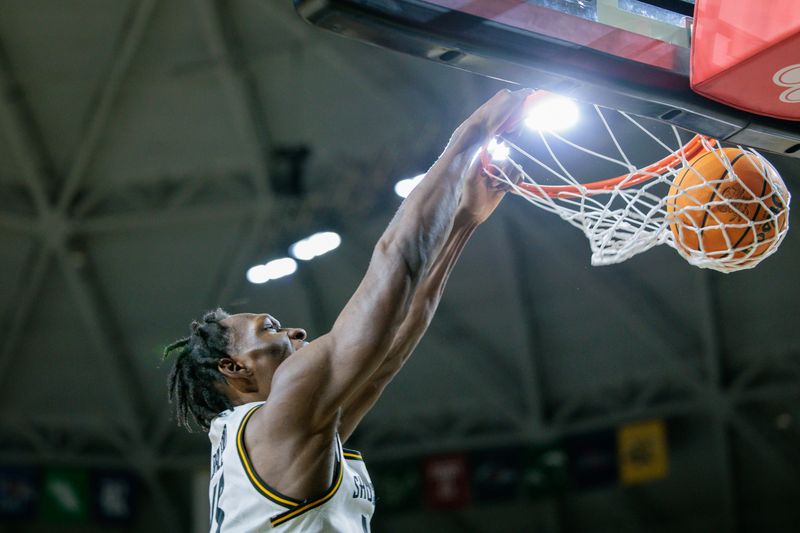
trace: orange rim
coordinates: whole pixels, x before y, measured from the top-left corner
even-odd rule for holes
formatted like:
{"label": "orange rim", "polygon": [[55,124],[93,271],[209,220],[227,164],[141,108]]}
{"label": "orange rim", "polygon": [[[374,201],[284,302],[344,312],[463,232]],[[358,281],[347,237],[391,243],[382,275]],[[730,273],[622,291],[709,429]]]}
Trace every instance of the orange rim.
{"label": "orange rim", "polygon": [[[717,143],[715,139],[697,134],[680,149],[664,158],[632,173],[621,175],[607,179],[580,185],[538,185],[525,183],[519,184],[519,188],[535,196],[555,198],[563,196],[569,196],[573,197],[605,192],[618,188],[626,189],[651,180],[680,165],[685,160],[690,160],[707,151],[703,141],[714,147]],[[539,90],[528,96],[522,108],[526,108],[538,100],[548,97],[550,93]],[[504,132],[512,130],[521,120],[523,113],[519,113],[502,126],[499,131]],[[491,175],[489,168],[493,165],[485,145],[480,155],[484,170]]]}
{"label": "orange rim", "polygon": [[[704,146],[703,139],[713,147],[717,144],[714,139],[702,136],[698,134],[679,150],[662,159],[632,173],[621,175],[603,180],[579,185],[538,185],[526,183],[518,184],[519,188],[535,196],[555,198],[565,196],[582,196],[588,194],[606,192],[618,188],[625,189],[649,181],[682,164],[684,160],[690,160],[709,150]],[[484,168],[489,174],[488,168],[492,165],[485,147],[481,155]]]}

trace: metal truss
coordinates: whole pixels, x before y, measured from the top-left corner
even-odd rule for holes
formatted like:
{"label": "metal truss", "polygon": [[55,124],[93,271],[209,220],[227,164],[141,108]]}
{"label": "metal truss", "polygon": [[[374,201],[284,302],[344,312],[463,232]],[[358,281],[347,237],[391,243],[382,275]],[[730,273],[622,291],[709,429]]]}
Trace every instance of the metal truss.
{"label": "metal truss", "polygon": [[253,75],[249,72],[229,10],[230,3],[219,0],[195,0],[195,10],[239,134],[250,156],[246,167],[223,174],[199,171],[194,175],[126,185],[108,179],[88,188],[85,183],[113,113],[130,66],[158,10],[159,0],[133,1],[118,34],[116,47],[106,76],[98,83],[77,148],[63,175],[52,164],[40,130],[0,40],[0,93],[0,127],[22,171],[21,180],[34,211],[31,215],[0,211],[0,229],[33,238],[35,245],[27,261],[26,276],[5,313],[7,328],[0,343],[0,385],[12,377],[9,367],[48,275],[62,276],[91,343],[97,364],[117,392],[112,399],[120,415],[116,420],[82,420],[80,416],[17,418],[0,404],[3,415],[0,433],[4,444],[0,460],[33,464],[62,464],[133,468],[140,476],[167,531],[185,530],[182,516],[158,475],[165,470],[194,469],[207,463],[207,449],[176,452],[171,446],[172,420],[146,408],[145,387],[136,373],[132,354],[114,340],[118,325],[90,268],[71,259],[85,237],[149,227],[165,227],[211,221],[245,221],[247,225],[234,258],[223,267],[207,297],[210,306],[225,302],[238,288],[245,265],[263,245],[263,224],[286,224],[299,210],[314,211],[300,199],[284,198],[274,202],[269,171],[273,145]]}
{"label": "metal truss", "polygon": [[[112,313],[108,312],[105,297],[93,277],[81,266],[70,260],[76,236],[99,230],[112,231],[126,225],[125,213],[110,221],[90,221],[81,216],[104,200],[113,190],[106,187],[90,192],[76,215],[76,199],[94,159],[127,73],[158,6],[158,0],[143,0],[132,4],[119,34],[116,48],[107,76],[100,82],[86,121],[86,127],[67,171],[59,176],[50,160],[41,134],[0,41],[0,93],[13,96],[0,98],[0,124],[22,170],[22,181],[35,209],[33,219],[11,213],[0,214],[0,225],[6,230],[28,234],[38,242],[29,260],[28,276],[6,313],[8,328],[0,348],[0,380],[10,379],[9,365],[48,271],[53,267],[63,277],[97,356],[96,362],[118,393],[108,400],[116,402],[120,416],[114,420],[82,419],[78,415],[61,418],[4,416],[0,430],[5,444],[0,456],[4,460],[39,464],[52,462],[89,466],[116,466],[134,468],[150,493],[152,502],[168,531],[185,530],[182,515],[177,510],[173,499],[159,479],[158,471],[182,463],[173,459],[166,463],[156,458],[165,457],[147,435],[153,414],[146,411],[145,388],[138,378],[132,356],[110,336],[118,329]],[[255,91],[246,91],[245,97],[235,73],[226,72],[224,79],[243,140],[253,148],[251,191],[248,209],[257,218],[269,211],[267,158],[262,154],[270,148],[264,141],[263,128],[256,128],[250,121],[256,114]],[[220,13],[216,5],[198,2],[198,11],[204,21],[214,55],[230,49],[229,38],[220,29]],[[180,205],[195,193],[188,188],[197,182],[182,188],[172,200],[172,209],[162,210],[154,223],[168,224]],[[198,213],[190,210],[177,213],[180,218],[197,220]],[[207,458],[192,457],[191,466],[203,464]],[[143,213],[135,210],[129,220],[141,220]],[[241,205],[236,205],[237,216],[242,217]],[[221,210],[216,204],[212,210],[217,213]]]}

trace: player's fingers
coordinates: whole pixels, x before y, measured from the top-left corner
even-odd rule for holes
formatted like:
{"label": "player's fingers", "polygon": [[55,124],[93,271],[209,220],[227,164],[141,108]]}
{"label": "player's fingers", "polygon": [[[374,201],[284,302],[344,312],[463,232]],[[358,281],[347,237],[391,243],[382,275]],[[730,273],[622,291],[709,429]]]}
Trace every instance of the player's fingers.
{"label": "player's fingers", "polygon": [[525,100],[533,91],[530,89],[520,89],[522,90],[512,91],[504,90],[498,93],[485,105],[483,118],[487,135],[491,137],[503,132],[507,125],[515,120],[515,115],[521,113]]}
{"label": "player's fingers", "polygon": [[509,129],[509,124],[513,125],[517,122],[523,108],[525,100],[534,91],[530,89],[523,89],[512,92],[506,89],[499,92],[479,108],[465,121],[456,129],[451,139],[459,149],[467,150],[476,145],[483,146],[500,133]]}
{"label": "player's fingers", "polygon": [[485,172],[485,175],[489,178],[491,187],[500,190],[508,191],[513,189],[513,185],[517,185],[522,181],[523,175],[521,170],[515,165],[511,159],[507,159],[503,161],[493,162],[491,172]]}
{"label": "player's fingers", "polygon": [[476,111],[472,116],[472,121],[481,125],[487,134],[494,136],[499,130],[502,125],[508,121],[515,111],[520,110],[525,100],[533,91],[529,89],[522,89],[513,92],[507,89],[503,89],[497,93],[480,107]]}
{"label": "player's fingers", "polygon": [[490,173],[484,172],[483,175],[484,183],[489,190],[499,192],[507,192],[513,189],[512,182],[507,181],[503,174],[496,172]]}

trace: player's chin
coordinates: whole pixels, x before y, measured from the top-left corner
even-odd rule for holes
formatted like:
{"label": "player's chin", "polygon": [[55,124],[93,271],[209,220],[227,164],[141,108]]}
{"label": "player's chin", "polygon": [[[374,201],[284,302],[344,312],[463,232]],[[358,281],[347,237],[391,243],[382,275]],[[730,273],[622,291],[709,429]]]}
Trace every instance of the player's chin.
{"label": "player's chin", "polygon": [[297,352],[309,344],[309,342],[301,341],[300,342],[294,343],[293,344],[294,352],[296,353]]}

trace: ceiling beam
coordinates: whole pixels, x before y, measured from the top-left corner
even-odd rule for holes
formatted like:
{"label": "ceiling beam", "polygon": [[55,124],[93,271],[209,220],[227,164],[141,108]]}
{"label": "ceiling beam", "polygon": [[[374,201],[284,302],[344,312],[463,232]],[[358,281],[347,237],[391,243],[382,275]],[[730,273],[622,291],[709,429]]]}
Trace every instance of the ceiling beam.
{"label": "ceiling beam", "polygon": [[[6,390],[6,384],[11,375],[9,367],[14,358],[22,333],[29,322],[34,306],[42,290],[46,273],[52,261],[52,256],[49,249],[41,243],[37,243],[24,271],[25,282],[18,284],[17,294],[12,298],[9,308],[5,313],[4,324],[8,324],[8,328],[4,328],[0,350],[0,391]],[[5,399],[0,394],[0,402]]]}
{"label": "ceiling beam", "polygon": [[32,217],[6,212],[0,213],[0,228],[14,232],[30,235],[37,233],[36,222]]}
{"label": "ceiling beam", "polygon": [[770,477],[779,477],[796,485],[800,477],[800,469],[777,448],[772,441],[760,433],[750,422],[739,415],[727,417],[727,422],[746,443],[753,454],[758,455],[770,465]]}
{"label": "ceiling beam", "polygon": [[199,16],[205,39],[211,54],[214,59],[238,130],[246,147],[254,169],[253,183],[257,196],[263,199],[271,189],[270,172],[271,152],[273,145],[265,119],[263,106],[259,97],[258,86],[243,57],[240,40],[230,15],[231,2],[212,0],[195,0],[196,11]]}
{"label": "ceiling beam", "polygon": [[272,242],[264,237],[264,226],[267,219],[267,214],[271,209],[265,208],[254,211],[244,223],[245,228],[241,232],[241,237],[229,261],[224,261],[220,265],[213,284],[209,288],[205,301],[212,307],[229,305],[231,301],[235,299],[236,292],[242,285],[247,268],[253,265],[256,256],[265,254],[265,250]]}
{"label": "ceiling beam", "polygon": [[99,357],[98,364],[105,369],[115,394],[113,396],[121,410],[119,424],[130,429],[131,435],[125,450],[129,463],[137,469],[153,499],[154,506],[169,531],[182,531],[182,525],[170,496],[164,488],[157,474],[153,461],[154,453],[147,438],[147,401],[142,384],[136,377],[138,373],[129,355],[120,348],[122,338],[112,339],[112,332],[120,330],[112,322],[112,315],[101,303],[98,289],[93,286],[93,278],[86,277],[69,260],[65,244],[62,240],[55,248],[56,261],[66,279],[68,288],[86,328],[87,335],[92,342]]}
{"label": "ceiling beam", "polygon": [[138,373],[128,355],[123,353],[120,347],[121,339],[111,339],[111,332],[117,329],[110,323],[111,315],[99,304],[95,289],[89,279],[70,261],[65,243],[61,242],[57,244],[54,250],[57,264],[66,281],[69,293],[77,308],[78,314],[84,324],[87,337],[94,346],[98,365],[106,370],[105,374],[109,380],[111,390],[115,391],[113,398],[120,409],[121,422],[130,427],[132,436],[142,438],[145,427],[147,403],[143,388],[136,378]]}
{"label": "ceiling beam", "polygon": [[104,207],[103,202],[115,205],[122,200],[128,200],[131,196],[144,192],[151,193],[152,189],[172,187],[176,190],[170,195],[169,208],[177,207],[189,204],[190,198],[203,193],[207,189],[214,185],[236,183],[238,186],[242,176],[248,176],[251,171],[246,165],[240,164],[235,167],[228,167],[224,169],[212,169],[205,165],[176,172],[165,172],[154,175],[129,175],[124,177],[104,176],[99,178],[99,182],[77,200],[71,210],[71,218],[82,219],[90,215],[93,210]]}
{"label": "ceiling beam", "polygon": [[82,220],[74,221],[73,226],[75,232],[88,235],[130,231],[140,229],[171,227],[178,225],[199,225],[239,219],[249,216],[254,216],[260,211],[268,211],[273,203],[256,199],[220,203],[215,205],[199,205],[183,207],[166,211],[160,208],[149,210],[138,210],[126,213],[116,213],[95,216]]}
{"label": "ceiling beam", "polygon": [[24,96],[24,89],[15,78],[11,63],[1,39],[0,42],[0,126],[5,132],[22,172],[23,181],[30,195],[37,213],[41,215],[49,211],[50,197],[48,189],[52,184],[52,165],[46,150],[41,133],[37,127]]}
{"label": "ceiling beam", "polygon": [[57,211],[66,214],[91,165],[121,90],[131,63],[140,46],[159,0],[142,0],[130,3],[130,10],[120,31],[116,48],[111,61],[111,67],[106,77],[102,80],[88,113],[87,126],[71,162],[56,204]]}
{"label": "ceiling beam", "polygon": [[[283,30],[287,32],[313,54],[342,74],[343,78],[353,81],[356,86],[371,89],[368,95],[379,100],[382,108],[396,111],[399,124],[415,134],[411,137],[421,146],[427,146],[441,136],[442,128],[450,122],[447,113],[447,107],[436,92],[423,89],[426,80],[421,77],[411,80],[406,76],[398,75],[407,83],[397,84],[380,84],[374,76],[367,75],[352,58],[345,55],[339,49],[324,42],[317,44],[314,34],[322,32],[303,21],[293,12],[294,8],[288,3],[278,6],[263,0],[251,0],[252,4],[263,11],[267,19],[266,24],[277,25]],[[406,98],[408,94],[417,94],[416,103],[425,110],[418,113],[409,113],[406,106],[398,102],[399,90]],[[418,116],[429,117],[420,123]],[[409,149],[408,153],[417,153]]]}
{"label": "ceiling beam", "polygon": [[35,123],[12,72],[9,60],[0,42],[0,88],[5,89],[6,98],[0,98],[0,123],[10,138],[22,168],[24,181],[32,197],[41,225],[40,229],[41,247],[34,262],[33,281],[28,292],[22,295],[22,305],[18,306],[12,319],[12,335],[3,347],[1,364],[5,366],[20,335],[29,320],[33,300],[39,289],[49,261],[49,254],[53,254],[82,317],[86,323],[88,336],[95,342],[101,366],[107,366],[115,390],[122,393],[115,396],[119,401],[125,421],[133,425],[134,435],[142,433],[143,424],[141,412],[135,407],[135,402],[144,407],[142,389],[136,384],[128,361],[116,348],[107,336],[109,330],[95,306],[89,287],[89,281],[83,279],[69,260],[66,242],[69,231],[68,220],[54,209],[47,191],[47,186],[52,168],[43,143],[40,129]]}
{"label": "ceiling beam", "polygon": [[265,204],[261,209],[254,210],[249,220],[243,241],[234,254],[231,261],[221,266],[217,277],[219,281],[209,295],[210,305],[216,305],[228,301],[242,283],[245,269],[258,251],[263,245],[263,230],[267,216],[272,214],[268,199],[273,197],[270,165],[274,146],[270,134],[256,79],[248,67],[242,48],[241,39],[231,15],[232,3],[221,0],[195,0],[196,10],[200,17],[206,41],[216,65],[238,130],[247,148],[254,170],[251,175],[256,198]]}
{"label": "ceiling beam", "polygon": [[787,376],[792,375],[797,377],[800,373],[796,367],[791,361],[792,356],[797,357],[800,347],[781,347],[771,343],[771,348],[777,352],[765,353],[759,353],[732,381],[729,388],[732,394],[737,395],[744,393],[753,381],[762,373],[770,370],[774,372],[778,368],[785,367],[781,372]]}
{"label": "ceiling beam", "polygon": [[738,407],[762,403],[790,402],[800,400],[800,380],[795,376],[793,380],[787,381],[781,380],[780,383],[761,385],[754,387],[750,387],[743,391],[738,391],[735,393],[730,393],[730,401]]}

